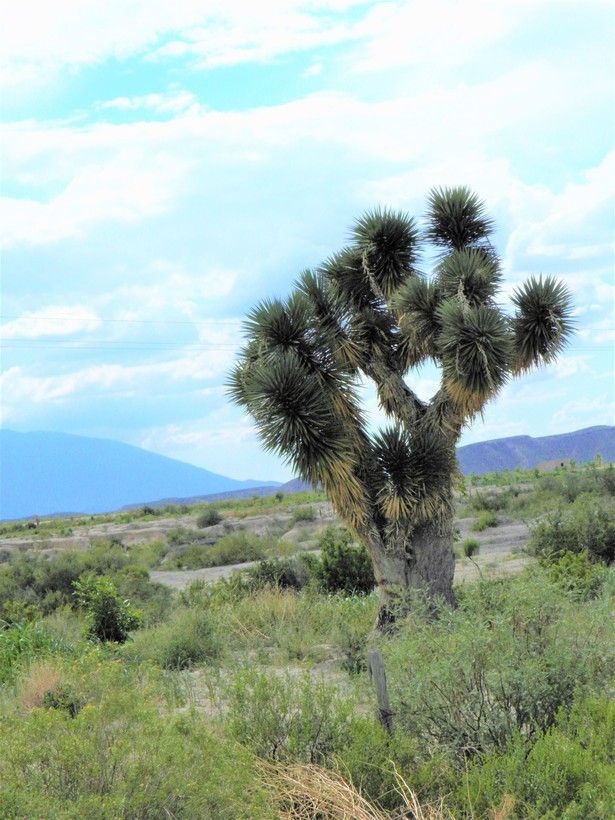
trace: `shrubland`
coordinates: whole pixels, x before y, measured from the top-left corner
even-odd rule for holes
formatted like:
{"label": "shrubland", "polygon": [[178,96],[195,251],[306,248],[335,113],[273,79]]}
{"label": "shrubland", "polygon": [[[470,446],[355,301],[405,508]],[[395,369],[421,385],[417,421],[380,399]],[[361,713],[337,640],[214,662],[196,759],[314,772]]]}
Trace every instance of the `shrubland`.
{"label": "shrubland", "polygon": [[[432,603],[415,591],[399,605],[404,614],[389,634],[373,632],[378,610],[370,564],[347,532],[333,528],[321,534],[317,552],[292,554],[272,538],[249,570],[212,583],[197,579],[177,593],[150,580],[149,574],[175,546],[163,541],[128,546],[107,540],[86,551],[55,555],[15,554],[0,570],[0,817],[265,818],[274,817],[607,818],[613,815],[615,709],[613,705],[613,644],[610,626],[615,585],[612,567],[613,502],[609,468],[594,466],[542,476],[511,474],[466,488],[465,510],[507,518],[534,510],[530,549],[536,556],[520,574],[457,585],[458,608],[441,605],[434,619]],[[380,724],[366,660],[368,650],[378,648],[384,657],[393,717],[392,734]],[[223,520],[244,514],[248,501],[217,507]],[[215,544],[199,543],[203,551],[229,548],[222,529]],[[477,539],[465,539],[461,552],[475,560]],[[277,509],[288,502],[286,497],[267,501]],[[233,545],[249,550],[235,533]]]}

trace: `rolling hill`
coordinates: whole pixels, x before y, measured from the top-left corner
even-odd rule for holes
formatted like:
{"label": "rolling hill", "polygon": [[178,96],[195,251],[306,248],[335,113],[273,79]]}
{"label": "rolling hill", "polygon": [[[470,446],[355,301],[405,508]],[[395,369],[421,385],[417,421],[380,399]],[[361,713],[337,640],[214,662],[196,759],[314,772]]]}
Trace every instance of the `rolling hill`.
{"label": "rolling hill", "polygon": [[277,482],[257,481],[239,481],[117,441],[50,432],[19,432],[0,429],[0,520],[58,513],[96,513],[115,510],[125,505],[144,503],[167,497],[191,497],[252,488]]}
{"label": "rolling hill", "polygon": [[464,475],[513,470],[517,467],[530,470],[543,461],[570,458],[581,464],[591,461],[599,454],[605,462],[615,462],[615,426],[595,426],[570,433],[542,437],[518,436],[470,444],[458,448],[458,458]]}
{"label": "rolling hill", "polygon": [[[297,478],[284,485],[271,481],[237,481],[182,462],[159,455],[117,441],[46,432],[22,433],[0,429],[0,520],[63,513],[97,513],[145,504],[206,501],[257,494],[273,494],[278,488],[286,494],[309,487]],[[466,475],[534,467],[546,460],[573,458],[580,464],[590,461],[599,453],[605,462],[615,461],[615,426],[597,426],[565,434],[541,437],[519,436],[471,444],[457,449],[462,472]]]}

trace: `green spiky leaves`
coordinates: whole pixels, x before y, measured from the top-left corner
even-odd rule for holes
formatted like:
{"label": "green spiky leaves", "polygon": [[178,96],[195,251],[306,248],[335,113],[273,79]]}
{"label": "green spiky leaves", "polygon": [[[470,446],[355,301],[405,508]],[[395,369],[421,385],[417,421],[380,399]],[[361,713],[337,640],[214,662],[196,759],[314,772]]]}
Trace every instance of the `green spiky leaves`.
{"label": "green spiky leaves", "polygon": [[484,205],[477,196],[464,186],[455,188],[438,188],[431,191],[428,198],[427,227],[426,237],[437,246],[445,249],[456,250],[483,245],[495,228],[493,221],[485,215]]}
{"label": "green spiky leaves", "polygon": [[386,518],[392,522],[408,521],[415,527],[438,515],[448,499],[451,476],[455,470],[456,460],[454,448],[443,437],[426,430],[416,430],[411,435],[400,426],[386,428],[377,435],[374,442],[377,468],[380,472],[380,486],[377,496],[379,506]]}
{"label": "green spiky leaves", "polygon": [[365,270],[375,285],[375,289],[380,291],[387,300],[414,272],[414,267],[418,258],[419,232],[415,220],[402,213],[397,213],[387,210],[376,209],[367,212],[355,223],[352,234],[356,246],[362,254],[362,259]]}
{"label": "green spiky leaves", "polygon": [[512,348],[512,340],[506,317],[497,309],[483,305],[475,308],[464,307],[457,299],[451,299],[442,304],[439,313],[442,330],[437,340],[443,369],[443,381],[451,397],[470,417],[481,410],[486,401],[493,397],[508,379]]}
{"label": "green spiky leaves", "polygon": [[501,278],[497,257],[493,253],[481,248],[470,248],[453,252],[443,259],[437,269],[437,283],[445,299],[456,297],[466,306],[477,307],[482,304],[492,304],[500,286]]}
{"label": "green spiky leaves", "polygon": [[564,284],[549,276],[545,278],[532,277],[520,288],[515,291],[512,299],[517,309],[513,321],[515,359],[514,368],[516,372],[523,371],[540,364],[551,363],[567,344],[573,332],[573,322],[571,318],[571,300],[570,293]]}

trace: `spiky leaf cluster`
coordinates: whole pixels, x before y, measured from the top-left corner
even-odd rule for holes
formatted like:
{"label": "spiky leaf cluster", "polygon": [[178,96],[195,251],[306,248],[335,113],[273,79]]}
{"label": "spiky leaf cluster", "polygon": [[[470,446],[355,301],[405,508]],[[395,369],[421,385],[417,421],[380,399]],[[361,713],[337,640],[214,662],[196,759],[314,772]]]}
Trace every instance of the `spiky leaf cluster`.
{"label": "spiky leaf cluster", "polygon": [[402,213],[396,213],[386,210],[377,209],[366,213],[355,223],[352,234],[356,247],[361,251],[364,268],[376,289],[387,299],[412,275],[417,261],[420,236],[415,220]]}
{"label": "spiky leaf cluster", "polygon": [[447,390],[455,402],[462,407],[466,415],[474,415],[504,385],[509,376],[512,339],[506,319],[500,310],[484,305],[468,308],[457,300],[444,301],[439,310],[441,329],[438,345],[444,380]]}
{"label": "spiky leaf cluster", "polygon": [[501,279],[498,261],[494,254],[481,248],[467,248],[461,250],[457,250],[445,257],[437,268],[436,281],[444,299],[456,298],[463,304],[470,307],[477,307],[483,304],[493,304],[500,285]]}
{"label": "spiky leaf cluster", "polygon": [[485,208],[478,196],[465,187],[458,188],[440,188],[432,190],[428,197],[428,206],[426,238],[436,246],[449,250],[460,250],[484,244],[493,230],[494,222],[485,215]]}
{"label": "spiky leaf cluster", "polygon": [[544,278],[531,278],[513,293],[513,299],[516,309],[512,324],[516,357],[514,368],[517,372],[529,369],[538,363],[548,364],[553,361],[568,343],[573,331],[569,292],[562,283],[549,276]]}
{"label": "spiky leaf cluster", "polygon": [[455,455],[444,439],[428,429],[415,430],[412,434],[398,425],[386,428],[374,437],[374,441],[378,478],[377,503],[382,513],[388,521],[396,523],[405,519],[417,527],[436,516],[449,499],[451,478],[455,470]]}
{"label": "spiky leaf cluster", "polygon": [[[465,188],[435,190],[430,194],[426,228],[421,235],[410,216],[386,210],[371,211],[358,220],[352,230],[352,244],[327,260],[317,271],[304,271],[287,300],[271,299],[258,304],[246,318],[246,343],[230,381],[231,397],[254,417],[264,447],[283,455],[303,478],[324,485],[338,511],[359,534],[380,532],[384,541],[392,531],[409,533],[423,523],[450,520],[452,476],[455,472],[455,445],[464,424],[483,409],[510,377],[527,368],[552,360],[565,344],[571,331],[569,294],[563,285],[550,278],[532,279],[514,293],[515,314],[511,318],[497,304],[501,275],[498,257],[487,240],[494,227],[478,197]],[[373,380],[381,406],[393,424],[375,436],[369,433],[360,410],[358,384],[365,378]],[[406,380],[407,374],[429,358],[441,366],[442,382],[431,402],[421,401]],[[421,240],[431,241],[441,253],[431,278],[417,269]]]}

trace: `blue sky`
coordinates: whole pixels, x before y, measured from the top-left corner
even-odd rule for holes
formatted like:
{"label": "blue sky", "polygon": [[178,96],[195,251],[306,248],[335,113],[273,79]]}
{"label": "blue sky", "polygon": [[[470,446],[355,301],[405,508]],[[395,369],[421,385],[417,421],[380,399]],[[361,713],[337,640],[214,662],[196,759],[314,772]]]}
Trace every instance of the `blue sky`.
{"label": "blue sky", "polygon": [[[614,421],[613,138],[613,13],[608,0],[443,0],[394,2],[267,0],[258,3],[198,0],[23,0],[5,13],[3,23],[2,258],[1,305],[2,425],[15,430],[53,430],[122,440],[236,478],[286,479],[289,468],[260,449],[254,427],[225,397],[224,384],[240,341],[240,318],[260,298],[287,294],[300,270],[317,264],[346,242],[348,228],[361,212],[378,204],[422,214],[427,192],[435,185],[469,185],[484,199],[498,226],[495,240],[503,259],[507,295],[531,273],[562,277],[573,293],[578,333],[560,362],[510,384],[464,436],[462,443],[521,434],[548,435]],[[434,391],[438,373],[426,369],[408,380],[426,398]],[[381,420],[373,395],[365,389],[365,402],[374,424]]]}

